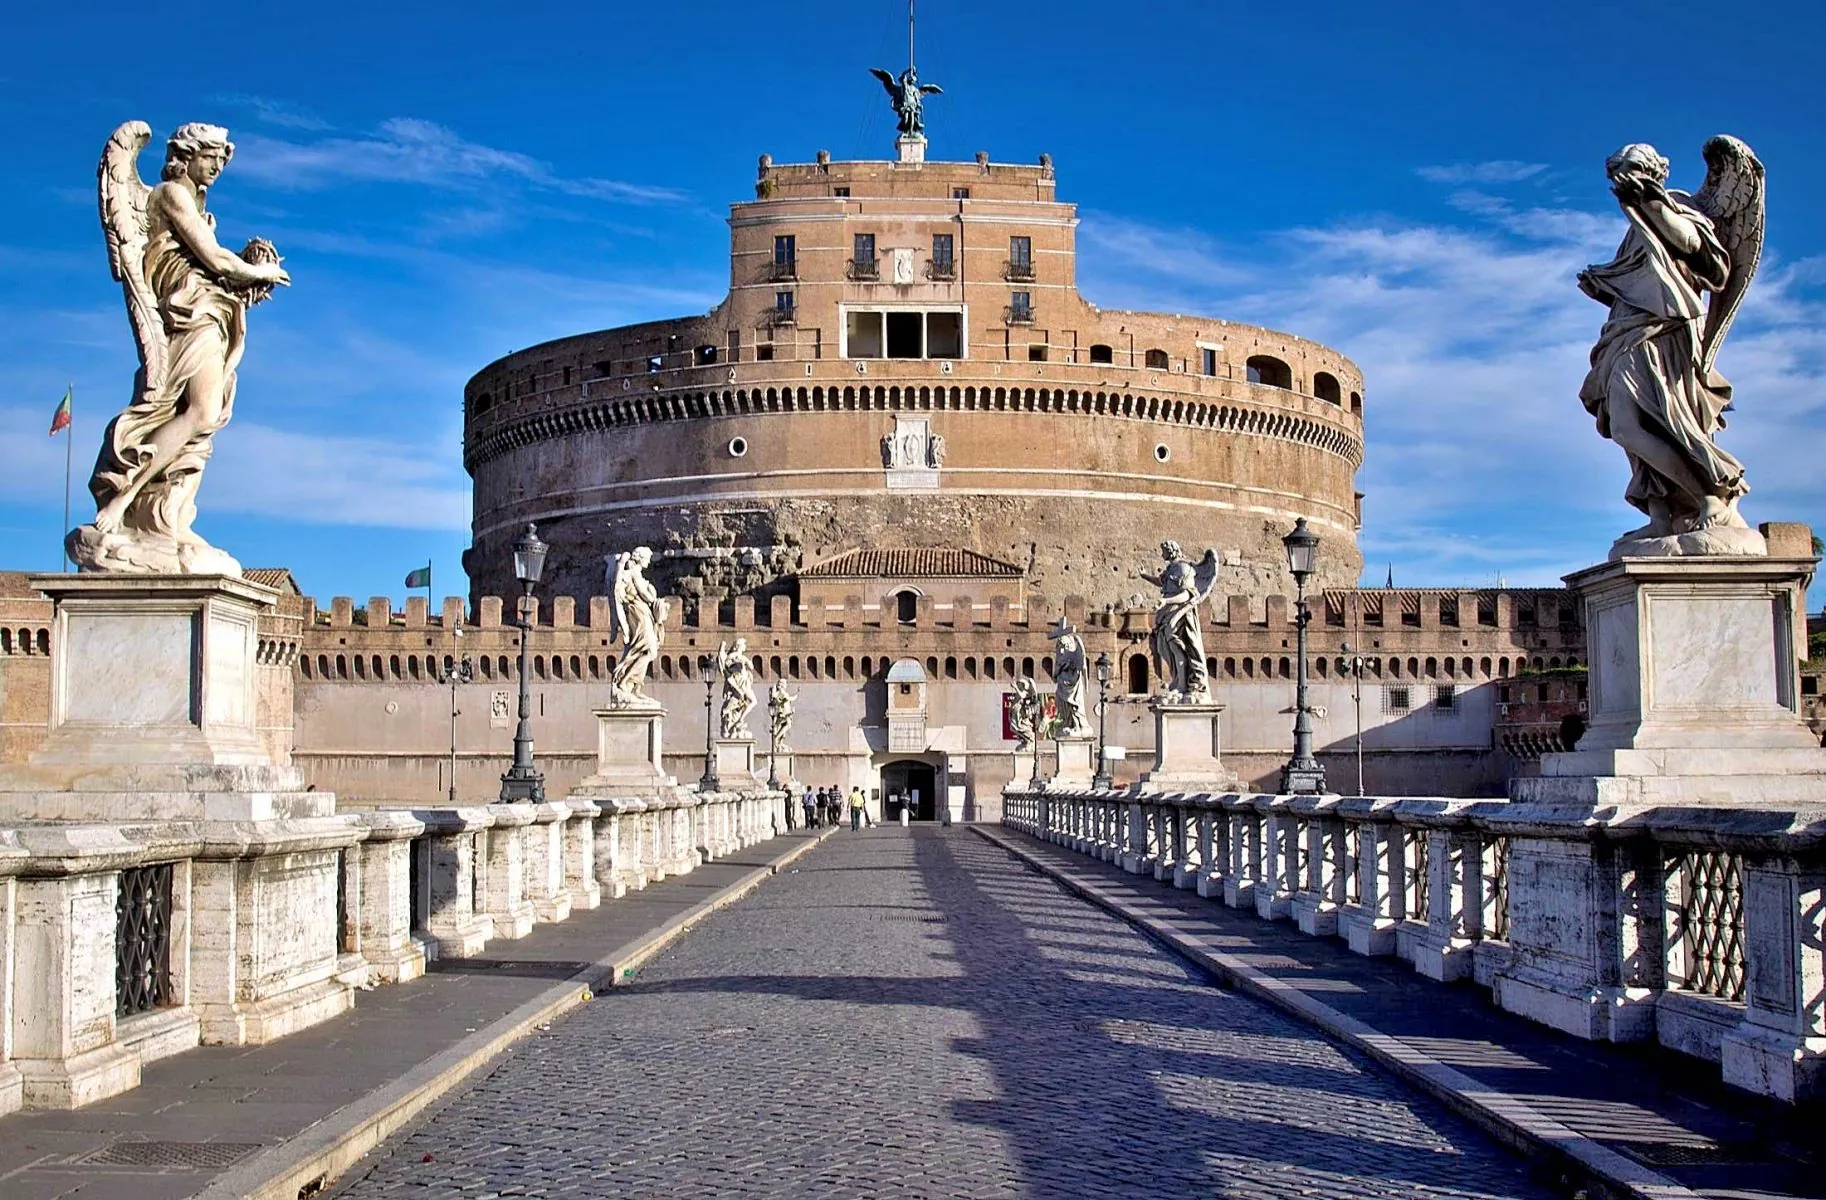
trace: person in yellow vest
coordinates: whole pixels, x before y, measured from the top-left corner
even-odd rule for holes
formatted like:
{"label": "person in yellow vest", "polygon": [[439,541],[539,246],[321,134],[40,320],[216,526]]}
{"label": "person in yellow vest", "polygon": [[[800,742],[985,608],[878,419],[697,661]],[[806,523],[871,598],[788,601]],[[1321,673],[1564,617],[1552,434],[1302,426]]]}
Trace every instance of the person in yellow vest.
{"label": "person in yellow vest", "polygon": [[859,786],[853,786],[849,796],[849,802],[852,831],[858,831],[866,813],[866,799]]}

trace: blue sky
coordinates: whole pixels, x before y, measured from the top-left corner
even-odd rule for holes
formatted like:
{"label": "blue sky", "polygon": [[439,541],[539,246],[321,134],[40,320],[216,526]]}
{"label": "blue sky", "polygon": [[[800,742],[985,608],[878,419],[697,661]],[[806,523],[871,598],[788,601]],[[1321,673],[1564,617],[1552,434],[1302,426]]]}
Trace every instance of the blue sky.
{"label": "blue sky", "polygon": [[[0,217],[0,568],[51,569],[58,563],[64,445],[43,432],[67,381],[77,388],[76,520],[93,513],[82,484],[103,424],[128,397],[134,350],[95,218],[93,166],[114,125],[137,117],[163,135],[188,119],[229,125],[239,152],[210,201],[230,245],[258,233],[278,244],[296,285],[255,311],[234,421],[221,436],[201,496],[200,531],[250,565],[290,565],[310,594],[400,594],[404,571],[432,559],[440,592],[460,592],[469,503],[460,457],[460,386],[494,356],[552,336],[708,309],[726,285],[726,203],[750,193],[755,157],[887,157],[892,116],[867,68],[904,63],[904,1],[562,5],[503,4],[12,6],[1,20],[0,100],[13,166]],[[1622,503],[1623,455],[1594,435],[1575,394],[1602,312],[1572,286],[1578,267],[1608,258],[1623,227],[1601,174],[1604,156],[1627,141],[1651,141],[1673,160],[1675,186],[1697,187],[1705,137],[1731,131],[1753,145],[1770,171],[1770,234],[1762,276],[1719,365],[1737,386],[1737,414],[1723,441],[1749,466],[1748,518],[1826,522],[1820,379],[1826,360],[1826,117],[1815,50],[1826,30],[1821,4],[1147,4],[922,2],[921,75],[947,89],[927,106],[933,158],[1056,159],[1062,197],[1080,205],[1080,285],[1096,304],[1209,314],[1291,330],[1340,347],[1366,370],[1369,452],[1364,468],[1366,577],[1406,584],[1545,584],[1600,557],[1634,515]]]}

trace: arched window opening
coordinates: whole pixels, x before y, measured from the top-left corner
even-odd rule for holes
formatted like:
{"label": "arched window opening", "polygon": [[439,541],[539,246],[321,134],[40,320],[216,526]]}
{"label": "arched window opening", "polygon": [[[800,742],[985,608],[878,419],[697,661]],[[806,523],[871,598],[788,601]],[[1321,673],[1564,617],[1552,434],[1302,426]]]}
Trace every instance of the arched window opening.
{"label": "arched window opening", "polygon": [[909,624],[916,622],[918,615],[918,604],[919,596],[917,592],[910,590],[904,590],[896,594],[896,603],[897,619],[900,623]]}
{"label": "arched window opening", "polygon": [[958,666],[956,656],[947,656],[944,662],[944,678],[955,680],[958,676]]}
{"label": "arched window opening", "polygon": [[1024,657],[1021,662],[1021,673],[1024,677],[1033,678],[1035,667],[1033,658],[1029,657]]}
{"label": "arched window opening", "polygon": [[1246,376],[1248,382],[1268,386],[1288,389],[1292,388],[1292,373],[1289,365],[1278,358],[1267,355],[1257,355],[1246,358]]}
{"label": "arched window opening", "polygon": [[1149,670],[1147,656],[1140,654],[1134,654],[1129,657],[1127,668],[1127,693],[1131,695],[1147,695],[1149,687]]}
{"label": "arched window opening", "polygon": [[1342,404],[1342,393],[1341,386],[1337,378],[1328,372],[1320,371],[1313,376],[1313,395],[1318,399],[1337,405]]}
{"label": "arched window opening", "polygon": [[1167,370],[1171,364],[1167,351],[1157,348],[1151,348],[1145,352],[1145,364],[1148,369],[1155,370]]}
{"label": "arched window opening", "polygon": [[975,679],[978,677],[977,666],[977,662],[974,656],[966,656],[964,659],[964,674],[966,679]]}
{"label": "arched window opening", "polygon": [[1350,404],[1350,410],[1353,415],[1361,417],[1362,413],[1362,399],[1360,393],[1352,391],[1349,398]]}
{"label": "arched window opening", "polygon": [[997,678],[997,664],[994,657],[985,657],[983,661],[983,674],[986,679],[993,680]]}
{"label": "arched window opening", "polygon": [[862,676],[865,680],[872,678],[874,674],[873,663],[874,661],[871,656],[864,656],[861,660],[860,668]]}
{"label": "arched window opening", "polygon": [[847,679],[855,679],[855,661],[853,656],[845,656],[842,661],[843,676]]}
{"label": "arched window opening", "polygon": [[1094,344],[1089,347],[1089,360],[1091,364],[1113,364],[1113,351],[1109,345],[1101,344]]}

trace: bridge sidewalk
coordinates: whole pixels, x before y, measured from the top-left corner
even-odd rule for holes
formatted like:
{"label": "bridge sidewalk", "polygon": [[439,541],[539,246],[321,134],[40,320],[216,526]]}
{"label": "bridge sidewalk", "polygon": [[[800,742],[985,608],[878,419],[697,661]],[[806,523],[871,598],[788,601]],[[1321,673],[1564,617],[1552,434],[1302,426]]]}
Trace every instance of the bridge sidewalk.
{"label": "bridge sidewalk", "polygon": [[306,1197],[522,1036],[612,985],[704,916],[741,897],[833,831],[781,836],[546,926],[517,941],[492,941],[479,957],[438,961],[423,979],[362,993],[351,1013],[261,1047],[201,1047],[150,1065],[136,1090],[72,1112],[33,1111],[0,1118],[0,1195],[12,1200],[164,1200],[179,1197]]}
{"label": "bridge sidewalk", "polygon": [[1788,1107],[1724,1087],[1714,1066],[1658,1049],[1588,1043],[1498,1010],[1475,984],[1440,984],[1415,974],[1404,961],[1356,956],[1338,939],[1309,937],[1287,922],[1271,922],[1026,835],[977,825],[976,832],[1206,968],[1220,981],[1311,1022],[1447,1104],[1523,1153],[1550,1161],[1586,1193],[1666,1199],[1685,1197],[1824,1197],[1826,1189],[1819,1106]]}

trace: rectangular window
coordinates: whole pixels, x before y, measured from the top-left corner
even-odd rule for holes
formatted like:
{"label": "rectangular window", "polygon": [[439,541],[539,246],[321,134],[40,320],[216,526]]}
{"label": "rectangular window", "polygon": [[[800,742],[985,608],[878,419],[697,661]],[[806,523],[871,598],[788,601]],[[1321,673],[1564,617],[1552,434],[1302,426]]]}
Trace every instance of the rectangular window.
{"label": "rectangular window", "polygon": [[918,359],[924,357],[924,313],[914,312],[886,312],[886,342],[887,358]]}
{"label": "rectangular window", "polygon": [[1011,236],[1010,241],[1010,263],[1015,266],[1031,268],[1032,260],[1031,236]]}
{"label": "rectangular window", "polygon": [[790,291],[776,291],[775,296],[775,309],[776,313],[790,314],[794,309],[794,293]]}
{"label": "rectangular window", "polygon": [[774,345],[770,342],[756,343],[755,354],[756,361],[772,361],[774,357]]}
{"label": "rectangular window", "polygon": [[927,314],[927,357],[935,359],[957,359],[962,357],[962,314],[954,311],[946,312],[932,312]]}
{"label": "rectangular window", "polygon": [[1013,322],[1031,322],[1033,318],[1031,293],[1024,291],[1016,291],[1011,293],[1009,320]]}
{"label": "rectangular window", "polygon": [[967,187],[953,187],[952,192],[952,199],[957,200],[968,200],[970,197],[970,189]]}
{"label": "rectangular window", "polygon": [[933,276],[939,278],[952,278],[955,274],[954,245],[954,234],[934,234],[932,241],[931,262]]}
{"label": "rectangular window", "polygon": [[863,311],[850,311],[846,316],[846,356],[853,359],[883,358],[883,314],[879,312]]}
{"label": "rectangular window", "polygon": [[840,198],[848,198],[851,194],[850,186],[837,186],[833,188],[833,196]]}
{"label": "rectangular window", "polygon": [[1044,344],[1030,344],[1028,348],[1028,360],[1032,362],[1046,362],[1048,357],[1048,347]]}
{"label": "rectangular window", "polygon": [[774,239],[774,265],[781,267],[790,267],[796,263],[796,235],[777,235]]}
{"label": "rectangular window", "polygon": [[1452,709],[1456,707],[1456,686],[1449,684],[1442,684],[1435,687],[1434,703],[1436,708],[1445,709]]}
{"label": "rectangular window", "polygon": [[1411,696],[1409,686],[1384,686],[1383,691],[1384,703],[1383,710],[1388,714],[1409,712],[1411,706]]}
{"label": "rectangular window", "polygon": [[1218,372],[1218,353],[1216,349],[1207,347],[1201,349],[1201,369],[1203,374],[1207,376],[1216,376]]}
{"label": "rectangular window", "polygon": [[659,355],[649,356],[646,360],[646,369],[648,373],[658,373],[662,367],[662,360]]}
{"label": "rectangular window", "polygon": [[875,241],[875,235],[871,233],[859,233],[854,235],[853,242],[853,260],[858,263],[872,263],[876,260]]}

